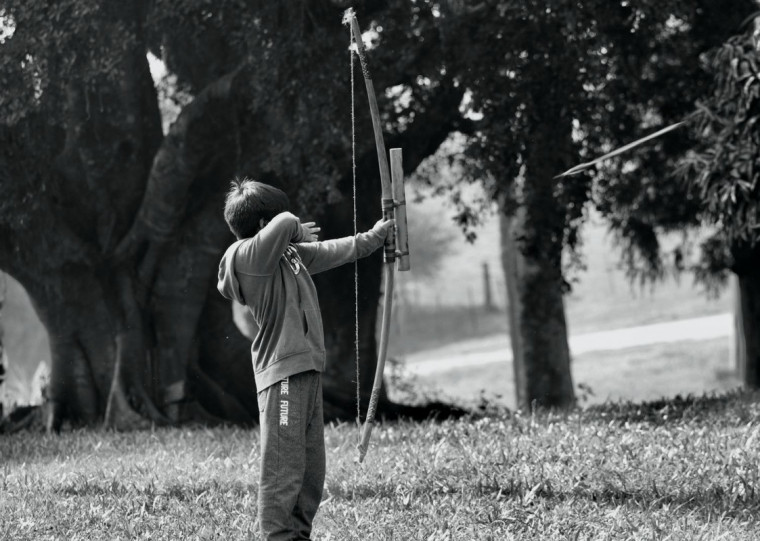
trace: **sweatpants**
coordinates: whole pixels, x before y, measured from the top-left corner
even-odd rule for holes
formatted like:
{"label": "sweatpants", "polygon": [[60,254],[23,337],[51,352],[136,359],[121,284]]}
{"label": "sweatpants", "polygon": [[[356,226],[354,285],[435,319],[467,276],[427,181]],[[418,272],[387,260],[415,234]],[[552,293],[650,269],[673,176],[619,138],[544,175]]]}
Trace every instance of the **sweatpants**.
{"label": "sweatpants", "polygon": [[291,376],[265,389],[258,393],[261,439],[261,460],[259,494],[259,517],[262,539],[274,541],[287,540],[309,540],[313,521],[321,501],[325,476],[325,449],[321,373],[314,371],[308,371]]}

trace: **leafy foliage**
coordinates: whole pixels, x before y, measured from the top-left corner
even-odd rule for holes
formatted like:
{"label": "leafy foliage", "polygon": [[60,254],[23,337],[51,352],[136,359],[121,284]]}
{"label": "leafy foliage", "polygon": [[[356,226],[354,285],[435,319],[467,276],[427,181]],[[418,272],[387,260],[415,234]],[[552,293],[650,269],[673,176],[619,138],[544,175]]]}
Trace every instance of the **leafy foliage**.
{"label": "leafy foliage", "polygon": [[[509,211],[522,203],[521,192],[532,182],[525,170],[526,160],[541,142],[536,136],[543,128],[564,133],[572,140],[571,154],[561,147],[550,150],[569,166],[597,156],[683,118],[692,112],[694,101],[709,89],[711,75],[700,66],[699,56],[733,35],[756,6],[750,0],[732,0],[729,4],[710,2],[614,2],[589,0],[581,3],[558,0],[547,2],[450,3],[461,8],[445,12],[443,28],[457,33],[458,48],[446,59],[458,82],[470,90],[464,108],[474,121],[466,153],[455,158],[465,163],[470,181],[483,182],[494,199],[506,199],[504,206]],[[672,177],[673,167],[693,141],[681,133],[609,162],[592,173],[569,178],[555,184],[554,196],[566,213],[562,220],[562,239],[572,258],[587,201],[599,210],[617,236],[632,278],[656,279],[664,275],[666,264],[657,232],[679,230],[699,224],[700,199]]]}
{"label": "leafy foliage", "polygon": [[[642,281],[656,280],[671,270],[678,272],[689,268],[710,292],[720,289],[727,279],[719,270],[729,248],[717,238],[709,239],[713,231],[701,229],[705,222],[705,199],[677,173],[680,159],[698,144],[698,132],[681,129],[599,168],[595,177],[595,205],[609,221],[623,251],[623,262],[632,278]],[[640,58],[646,64],[639,66],[643,77],[627,79],[629,105],[626,109],[627,124],[640,135],[686,118],[693,119],[694,104],[712,91],[712,69],[699,60],[738,31],[756,7],[753,3],[738,1],[728,11],[714,3],[704,2],[689,6],[677,3],[671,11],[665,10],[667,17]],[[684,232],[683,241],[668,254],[664,252],[660,240],[660,234],[675,231]],[[637,138],[616,133],[612,147]]]}
{"label": "leafy foliage", "polygon": [[[760,239],[760,185],[760,136],[757,128],[760,117],[760,57],[756,38],[749,32],[733,37],[707,56],[706,68],[713,76],[713,93],[698,103],[692,121],[696,143],[680,163],[679,173],[691,190],[704,204],[702,219],[716,227],[714,240],[733,250],[754,247]],[[705,251],[713,267],[728,268],[733,263],[725,254]]]}

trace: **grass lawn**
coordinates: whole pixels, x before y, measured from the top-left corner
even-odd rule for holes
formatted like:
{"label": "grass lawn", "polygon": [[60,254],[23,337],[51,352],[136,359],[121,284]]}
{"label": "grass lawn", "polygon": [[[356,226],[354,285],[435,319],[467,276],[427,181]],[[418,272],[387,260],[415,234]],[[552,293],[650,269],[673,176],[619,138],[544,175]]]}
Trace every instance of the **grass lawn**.
{"label": "grass lawn", "polygon": [[[643,405],[609,405],[563,414],[516,414],[494,409],[482,417],[435,423],[387,423],[376,428],[366,463],[356,464],[357,427],[346,424],[327,427],[328,471],[325,498],[315,524],[315,540],[516,540],[613,539],[754,540],[760,538],[760,394]],[[258,465],[258,431],[227,428],[167,429],[123,434],[108,432],[68,432],[57,437],[28,432],[0,438],[0,540],[222,539],[231,541],[254,538]]]}
{"label": "grass lawn", "polygon": [[[736,384],[731,374],[726,340],[664,344],[574,356],[572,368],[581,404],[588,407],[564,414],[511,413],[503,407],[514,405],[511,366],[507,363],[452,370],[426,377],[422,390],[407,383],[395,391],[414,399],[426,393],[467,405],[486,404],[484,415],[439,423],[389,423],[376,428],[365,465],[356,464],[358,428],[348,423],[327,428],[328,473],[325,498],[315,524],[315,540],[641,540],[760,540],[760,393],[634,405],[625,401],[732,390]],[[255,540],[258,464],[258,430],[185,428],[128,433],[77,431],[52,436],[31,432],[0,436],[0,540]],[[667,282],[650,295],[617,280],[606,245],[589,242],[590,268],[567,301],[568,324],[574,334],[729,311],[730,297],[705,300],[686,286]],[[397,356],[478,336],[507,333],[505,312],[486,312],[475,306],[483,256],[463,252],[429,285],[440,294],[442,305],[397,305],[390,355]],[[499,258],[493,239],[484,248],[495,276]],[[19,318],[16,331],[28,329]],[[450,269],[473,272],[454,276]],[[453,303],[455,293],[465,301]]]}

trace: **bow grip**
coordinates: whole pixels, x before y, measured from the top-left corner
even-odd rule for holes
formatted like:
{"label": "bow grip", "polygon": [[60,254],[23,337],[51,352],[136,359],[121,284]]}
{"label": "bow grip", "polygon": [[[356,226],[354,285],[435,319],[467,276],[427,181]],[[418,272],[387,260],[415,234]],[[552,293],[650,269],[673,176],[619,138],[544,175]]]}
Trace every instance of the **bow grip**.
{"label": "bow grip", "polygon": [[390,163],[392,188],[394,200],[395,234],[395,253],[398,271],[406,271],[410,270],[410,261],[408,240],[407,211],[405,196],[405,188],[402,159],[402,148],[392,148],[390,151]]}

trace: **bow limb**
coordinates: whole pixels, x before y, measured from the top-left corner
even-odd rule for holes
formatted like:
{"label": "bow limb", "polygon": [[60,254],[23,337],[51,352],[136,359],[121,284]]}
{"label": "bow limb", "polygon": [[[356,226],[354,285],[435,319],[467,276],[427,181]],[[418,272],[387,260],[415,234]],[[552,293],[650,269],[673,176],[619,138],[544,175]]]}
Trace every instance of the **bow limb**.
{"label": "bow limb", "polygon": [[[358,461],[362,462],[367,452],[382,385],[389,338],[395,270],[394,265],[396,254],[395,235],[389,234],[386,239],[384,250],[384,278],[385,282],[381,333],[376,370],[371,396],[358,448],[360,454]],[[373,82],[367,65],[360,27],[353,11],[346,11],[345,21],[350,25],[352,37],[360,63],[367,92],[379,165],[381,186],[381,201],[384,219],[392,219],[394,215],[394,199],[387,154],[382,132],[379,112]]]}
{"label": "bow limb", "polygon": [[359,462],[363,461],[368,449],[370,437],[374,423],[379,396],[382,388],[385,361],[386,361],[392,306],[393,291],[395,271],[393,262],[385,264],[385,285],[382,320],[380,344],[374,381],[370,400],[362,431],[360,442],[358,445],[359,453]]}

